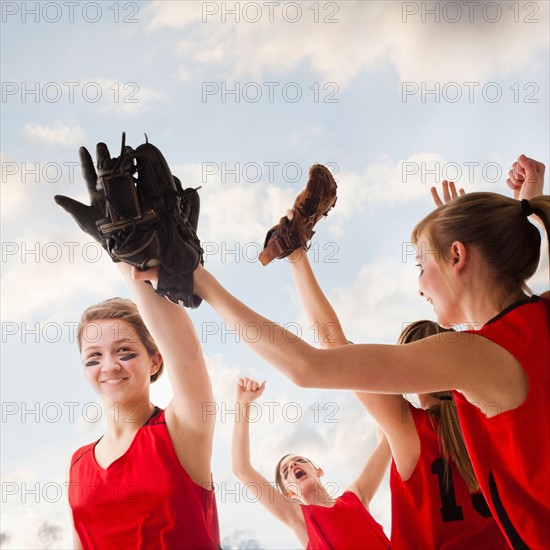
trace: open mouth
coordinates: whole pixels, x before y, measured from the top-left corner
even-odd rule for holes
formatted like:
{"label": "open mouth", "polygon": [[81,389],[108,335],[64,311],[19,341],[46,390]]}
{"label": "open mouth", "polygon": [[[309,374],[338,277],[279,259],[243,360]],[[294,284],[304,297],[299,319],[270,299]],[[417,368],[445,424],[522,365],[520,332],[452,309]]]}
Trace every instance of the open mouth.
{"label": "open mouth", "polygon": [[307,475],[306,472],[299,468],[297,468],[294,472],[294,477],[298,480]]}

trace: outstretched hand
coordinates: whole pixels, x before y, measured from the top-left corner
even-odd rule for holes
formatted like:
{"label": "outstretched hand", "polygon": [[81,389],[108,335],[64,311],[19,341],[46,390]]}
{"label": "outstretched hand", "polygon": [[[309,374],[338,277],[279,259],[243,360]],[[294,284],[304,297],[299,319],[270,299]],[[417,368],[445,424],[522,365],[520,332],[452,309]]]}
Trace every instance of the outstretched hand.
{"label": "outstretched hand", "polygon": [[[69,197],[57,194],[54,198],[55,202],[59,205],[72,216],[82,230],[97,241],[103,244],[97,227],[96,222],[106,216],[106,207],[105,194],[101,185],[98,185],[98,178],[91,155],[85,147],[81,147],[79,151],[82,173],[87,186],[90,200],[90,206],[81,203]],[[97,143],[96,154],[98,166],[111,159],[107,146],[103,143]]]}
{"label": "outstretched hand", "polygon": [[441,200],[436,187],[431,187],[431,195],[433,199],[436,206],[438,207],[448,203],[453,200],[459,196],[465,195],[465,192],[463,188],[459,189],[458,194],[454,182],[445,180],[441,183],[443,198],[443,200]]}
{"label": "outstretched hand", "polygon": [[545,169],[545,164],[530,158],[522,154],[514,164],[510,168],[506,182],[508,186],[513,190],[514,198],[518,200],[526,199],[528,200],[543,194],[543,190]]}
{"label": "outstretched hand", "polygon": [[243,405],[253,402],[261,396],[265,388],[266,383],[265,379],[261,384],[253,379],[245,377],[246,378],[239,378],[237,382],[236,393],[236,400]]}

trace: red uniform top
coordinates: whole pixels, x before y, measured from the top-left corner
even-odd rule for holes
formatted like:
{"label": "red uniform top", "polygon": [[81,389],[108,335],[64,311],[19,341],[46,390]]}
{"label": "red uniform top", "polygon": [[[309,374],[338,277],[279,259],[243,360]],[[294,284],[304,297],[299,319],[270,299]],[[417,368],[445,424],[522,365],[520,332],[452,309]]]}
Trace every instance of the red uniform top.
{"label": "red uniform top", "polygon": [[529,389],[525,400],[519,407],[487,418],[485,412],[500,407],[499,403],[481,403],[481,409],[471,404],[458,392],[454,392],[463,433],[474,468],[482,490],[493,513],[513,548],[550,548],[550,305],[536,296],[512,305],[474,333],[480,335],[501,346],[513,355],[525,371],[528,379]]}
{"label": "red uniform top", "polygon": [[376,522],[354,492],[346,491],[338,498],[333,506],[329,507],[314,505],[302,505],[302,511],[309,539],[307,550],[388,550],[389,542],[383,531],[382,526]]}
{"label": "red uniform top", "polygon": [[157,408],[154,414],[145,425],[138,430],[128,450],[105,469],[100,467],[94,458],[94,448],[97,442],[83,447],[74,453],[70,469],[69,497],[75,528],[84,549],[184,549],[220,549],[220,537],[214,491],[205,489],[193,482],[179,460],[166,427],[164,411]]}
{"label": "red uniform top", "polygon": [[390,483],[392,498],[392,521],[391,544],[392,550],[467,549],[489,549],[496,550],[509,548],[506,540],[493,517],[481,492],[471,493],[452,460],[450,464],[448,485],[445,481],[445,462],[440,447],[437,432],[437,418],[425,411],[408,405],[420,440],[420,456],[413,472],[407,481],[403,481],[393,460],[390,473]]}

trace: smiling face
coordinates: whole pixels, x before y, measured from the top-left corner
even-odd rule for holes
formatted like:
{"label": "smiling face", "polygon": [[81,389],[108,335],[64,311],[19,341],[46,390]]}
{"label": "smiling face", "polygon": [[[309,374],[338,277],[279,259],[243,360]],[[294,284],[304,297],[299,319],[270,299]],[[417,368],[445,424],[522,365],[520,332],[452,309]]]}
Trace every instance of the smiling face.
{"label": "smiling face", "polygon": [[321,469],[316,467],[306,458],[299,455],[286,455],[279,463],[276,475],[277,484],[283,493],[289,496],[299,496],[312,485],[318,485],[320,482],[320,476],[324,474]]}
{"label": "smiling face", "polygon": [[[87,308],[83,313],[77,328],[77,339],[80,352],[85,344],[93,344],[98,337],[97,330],[94,333],[93,329],[96,322],[106,320],[120,320],[128,322],[135,329],[135,335],[144,345],[150,357],[156,356],[159,352],[158,348],[142,319],[135,303],[127,299],[115,297],[103,301]],[[151,377],[151,382],[155,382],[160,376],[163,370],[163,362],[161,357],[160,366]],[[90,334],[84,333],[84,328],[91,324],[91,330]]]}
{"label": "smiling face", "polygon": [[150,380],[150,376],[156,372],[160,365],[160,353],[150,355],[131,324],[121,319],[101,319],[86,324],[83,328],[81,338],[81,356],[84,364],[85,376],[90,384],[102,399],[109,402],[138,402],[144,399],[148,399]]}

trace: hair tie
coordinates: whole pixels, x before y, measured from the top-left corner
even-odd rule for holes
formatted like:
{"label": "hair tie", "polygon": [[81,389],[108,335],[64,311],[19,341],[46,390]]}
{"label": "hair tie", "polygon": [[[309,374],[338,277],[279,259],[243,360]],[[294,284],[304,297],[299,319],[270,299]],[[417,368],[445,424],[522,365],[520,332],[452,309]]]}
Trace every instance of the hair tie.
{"label": "hair tie", "polygon": [[522,199],[521,202],[522,207],[523,211],[523,214],[527,217],[533,214],[534,212],[528,200],[526,199]]}
{"label": "hair tie", "polygon": [[442,401],[451,401],[453,400],[452,396],[444,395],[443,395],[438,398]]}

